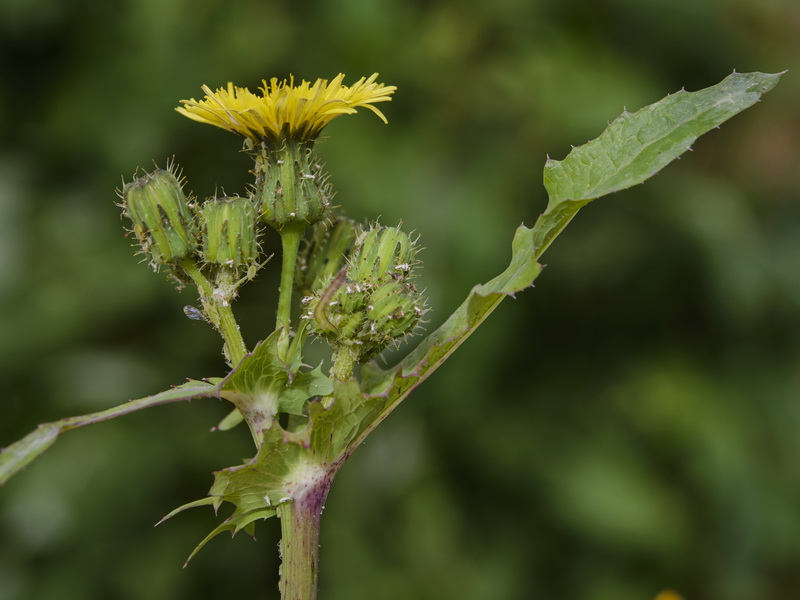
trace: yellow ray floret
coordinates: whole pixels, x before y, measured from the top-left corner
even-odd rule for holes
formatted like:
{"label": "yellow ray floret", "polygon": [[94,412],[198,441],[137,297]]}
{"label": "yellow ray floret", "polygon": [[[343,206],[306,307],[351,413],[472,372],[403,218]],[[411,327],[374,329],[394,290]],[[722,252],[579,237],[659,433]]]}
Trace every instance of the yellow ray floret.
{"label": "yellow ray floret", "polygon": [[354,114],[359,107],[364,107],[372,111],[386,124],[386,117],[374,104],[390,100],[396,87],[374,83],[379,74],[375,73],[368,78],[362,78],[351,86],[341,85],[345,75],[340,74],[331,81],[318,79],[313,84],[304,80],[295,87],[293,78],[281,81],[276,78],[262,81],[261,94],[254,93],[245,88],[228,83],[227,88],[219,88],[214,92],[206,86],[201,87],[206,94],[203,100],[180,100],[182,106],[175,108],[178,112],[191,119],[229,130],[257,142],[265,138],[278,143],[285,138],[302,142],[314,140],[328,123],[341,114]]}

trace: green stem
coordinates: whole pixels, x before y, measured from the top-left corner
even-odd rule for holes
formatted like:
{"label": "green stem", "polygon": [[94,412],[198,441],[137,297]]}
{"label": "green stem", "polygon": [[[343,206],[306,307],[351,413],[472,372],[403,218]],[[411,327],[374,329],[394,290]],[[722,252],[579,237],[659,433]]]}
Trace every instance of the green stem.
{"label": "green stem", "polygon": [[232,366],[238,364],[245,356],[247,349],[229,303],[227,295],[217,295],[213,286],[202,273],[194,261],[187,259],[182,262],[181,266],[194,282],[198,289],[200,298],[205,314],[221,335],[224,341],[226,354]]}
{"label": "green stem", "polygon": [[282,562],[280,574],[280,591],[282,600],[315,600],[317,596],[317,588],[319,561],[319,539],[321,514],[332,480],[332,474],[325,473],[302,486],[292,495],[291,501],[278,505],[278,515],[280,519],[282,532],[280,544]]}
{"label": "green stem", "polygon": [[290,224],[280,230],[282,245],[282,267],[276,325],[276,329],[283,328],[282,341],[287,342],[291,326],[291,318],[292,296],[299,246],[304,230],[304,226],[297,224]]}

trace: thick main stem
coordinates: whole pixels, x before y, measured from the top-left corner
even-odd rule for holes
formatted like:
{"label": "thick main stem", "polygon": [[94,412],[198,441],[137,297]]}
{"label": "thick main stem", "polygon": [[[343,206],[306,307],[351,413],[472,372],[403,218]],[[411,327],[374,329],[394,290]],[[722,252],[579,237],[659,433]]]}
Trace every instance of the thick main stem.
{"label": "thick main stem", "polygon": [[280,575],[280,591],[282,600],[315,600],[317,596],[317,587],[319,563],[319,540],[321,515],[332,480],[332,474],[326,473],[305,485],[294,494],[291,501],[278,505],[278,515],[280,519],[282,533],[280,545],[282,561]]}

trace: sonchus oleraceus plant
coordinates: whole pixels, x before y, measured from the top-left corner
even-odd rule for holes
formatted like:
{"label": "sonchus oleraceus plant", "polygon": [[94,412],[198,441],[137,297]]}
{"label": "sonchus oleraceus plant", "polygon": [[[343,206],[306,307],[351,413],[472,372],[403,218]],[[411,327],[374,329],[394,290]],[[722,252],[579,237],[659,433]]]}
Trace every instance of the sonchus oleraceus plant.
{"label": "sonchus oleraceus plant", "polygon": [[[231,403],[231,412],[216,428],[226,431],[244,422],[253,440],[253,456],[247,462],[216,472],[208,495],[171,511],[165,519],[191,507],[231,505],[232,511],[192,552],[223,531],[253,533],[256,521],[278,516],[281,526],[280,596],[287,600],[308,600],[316,597],[320,522],[323,506],[335,476],[351,454],[412,391],[432,374],[505,298],[529,288],[540,273],[539,258],[583,206],[595,199],[643,182],[690,148],[697,138],[758,101],[780,79],[780,74],[734,73],[715,86],[695,92],[680,91],[634,113],[624,112],[596,139],[573,149],[564,160],[547,159],[543,171],[549,203],[532,227],[520,226],[512,238],[510,264],[498,276],[473,288],[462,303],[437,329],[426,333],[417,346],[392,367],[381,367],[374,359],[419,329],[428,306],[414,279],[420,263],[417,240],[398,226],[356,223],[332,207],[332,181],[315,153],[316,138],[333,119],[364,109],[387,121],[379,105],[391,100],[397,88],[378,83],[376,74],[345,86],[343,75],[314,82],[270,79],[255,92],[230,84],[215,91],[203,85],[204,98],[182,100],[177,111],[185,117],[238,134],[253,162],[251,187],[241,195],[198,199],[185,195],[185,182],[175,165],[138,174],[120,190],[121,206],[138,249],[153,269],[197,290],[199,306],[185,308],[188,317],[208,322],[221,335],[226,369],[219,376],[187,382],[160,393],[99,412],[46,423],[0,453],[0,483],[4,483],[49,448],[66,431],[158,405],[201,398],[220,399]],[[256,277],[268,261],[261,249],[261,237],[277,234],[281,239],[280,280],[274,329],[259,332],[260,343],[247,348],[232,309],[240,287]],[[315,337],[328,342],[330,360],[313,368],[302,361],[307,343]]]}

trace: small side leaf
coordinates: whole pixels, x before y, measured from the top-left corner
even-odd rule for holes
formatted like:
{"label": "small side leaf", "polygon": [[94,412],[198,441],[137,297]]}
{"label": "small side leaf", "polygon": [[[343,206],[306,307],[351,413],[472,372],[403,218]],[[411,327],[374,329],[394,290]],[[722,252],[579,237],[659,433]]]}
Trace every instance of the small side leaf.
{"label": "small side leaf", "polygon": [[316,396],[324,396],[333,393],[333,384],[330,378],[322,372],[322,364],[310,371],[298,373],[295,377],[291,385],[285,389],[281,395],[280,407],[282,411],[295,415],[300,415],[304,414],[304,408],[308,399]]}
{"label": "small side leaf", "polygon": [[52,445],[60,434],[62,430],[58,423],[42,424],[34,431],[0,452],[0,485],[4,484],[12,476],[24,468]]}
{"label": "small side leaf", "polygon": [[26,436],[0,452],[0,485],[4,484],[15,474],[24,468],[53,444],[61,433],[84,426],[108,420],[153,406],[205,397],[217,397],[219,393],[219,383],[190,380],[184,384],[152,396],[128,402],[113,408],[106,410],[43,424]]}
{"label": "small side leaf", "polygon": [[[280,358],[277,346],[281,331],[276,331],[254,348],[229,375],[223,382],[221,396],[234,404],[247,422],[254,435],[259,436],[273,425],[276,415],[283,413],[300,416],[304,414],[306,403],[312,397],[330,394],[333,390],[332,383],[319,367],[310,371],[303,371],[300,353],[305,333],[298,332],[287,362]],[[228,425],[227,417],[222,424]]]}

